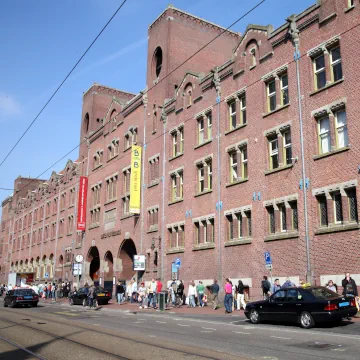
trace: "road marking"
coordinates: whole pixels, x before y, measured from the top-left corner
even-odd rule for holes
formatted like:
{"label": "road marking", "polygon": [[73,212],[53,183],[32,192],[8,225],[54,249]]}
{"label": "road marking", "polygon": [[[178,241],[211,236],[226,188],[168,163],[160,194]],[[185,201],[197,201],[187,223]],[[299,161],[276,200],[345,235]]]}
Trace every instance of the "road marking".
{"label": "road marking", "polygon": [[233,331],[233,333],[242,334],[250,335],[251,333],[237,331]]}
{"label": "road marking", "polygon": [[202,329],[207,330],[211,330],[215,331],[218,329],[210,328],[202,327]]}
{"label": "road marking", "polygon": [[54,312],[54,314],[58,314],[63,315],[76,317],[80,315],[76,314],[75,314],[63,312]]}
{"label": "road marking", "polygon": [[286,340],[290,340],[291,338],[282,337],[274,336],[270,336],[271,338],[282,339]]}
{"label": "road marking", "polygon": [[132,323],[136,324],[144,324],[144,322],[142,321],[137,321]]}
{"label": "road marking", "polygon": [[183,324],[176,324],[179,326],[188,327],[191,325]]}
{"label": "road marking", "polygon": [[154,335],[148,335],[148,337],[153,338],[157,337]]}
{"label": "road marking", "polygon": [[95,326],[100,326],[100,324],[92,324]]}
{"label": "road marking", "polygon": [[212,333],[212,331],[199,331],[202,333]]}
{"label": "road marking", "polygon": [[338,351],[343,352],[346,350],[344,349],[336,348],[334,349],[329,349],[332,351]]}
{"label": "road marking", "polygon": [[166,324],[166,322],[160,321],[156,321],[157,323]]}

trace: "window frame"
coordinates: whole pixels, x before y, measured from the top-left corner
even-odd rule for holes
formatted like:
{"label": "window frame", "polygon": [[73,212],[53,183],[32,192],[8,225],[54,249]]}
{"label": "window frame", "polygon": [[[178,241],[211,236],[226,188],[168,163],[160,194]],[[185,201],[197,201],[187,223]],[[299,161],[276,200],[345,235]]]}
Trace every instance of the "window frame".
{"label": "window frame", "polygon": [[[321,117],[317,119],[318,142],[318,150],[320,155],[322,154],[326,154],[330,152],[331,152],[331,134],[330,119],[329,114],[325,114],[327,115]],[[324,151],[323,148],[322,143],[322,139],[325,138],[325,134],[328,139],[328,151]],[[327,120],[328,124],[328,130],[323,132],[321,132],[321,122]]]}
{"label": "window frame", "polygon": [[205,139],[205,130],[204,121],[204,117],[202,117],[198,119],[198,143],[199,145],[203,144],[206,140]]}
{"label": "window frame", "polygon": [[[319,90],[324,88],[325,87],[327,82],[326,79],[326,69],[325,54],[326,53],[322,52],[321,53],[313,57],[313,68],[314,78],[315,90]],[[318,76],[322,73],[324,73],[325,78],[325,82],[323,86],[321,87],[318,86]],[[324,66],[319,69],[315,68],[317,67],[316,62],[317,59],[321,58],[323,56]]]}
{"label": "window frame", "polygon": [[[285,105],[289,104],[289,88],[288,77],[288,73],[286,72],[279,76],[280,85],[280,89],[281,97],[280,95],[281,106],[285,106]],[[287,80],[287,85],[284,86],[283,84],[283,80],[286,76]],[[286,94],[287,101],[285,103],[284,98],[284,94]]]}
{"label": "window frame", "polygon": [[209,112],[204,116],[206,116],[208,128],[207,129],[207,140],[211,140],[212,138],[212,114],[213,113]]}
{"label": "window frame", "polygon": [[[270,169],[273,170],[277,169],[280,167],[279,150],[279,146],[278,137],[276,136],[268,139],[269,145]],[[277,165],[278,166],[274,167],[274,161],[273,157],[276,156],[277,158]],[[276,149],[274,149],[272,148],[272,144],[275,144],[276,142]]]}
{"label": "window frame", "polygon": [[[335,135],[336,147],[337,149],[341,149],[347,147],[349,144],[348,136],[347,121],[347,113],[345,108],[338,110],[334,112],[334,117]],[[338,121],[338,114],[340,113],[345,113],[345,124],[339,126]],[[343,131],[344,141],[344,146],[340,147],[339,142],[340,135],[339,137],[340,130],[341,131]]]}
{"label": "window frame", "polygon": [[[292,163],[292,146],[291,131],[289,128],[282,133],[283,139],[283,161],[285,165],[291,165]],[[290,143],[286,143],[286,135],[289,134]],[[288,160],[287,151],[289,149],[290,154],[290,157]],[[289,162],[287,161],[289,160]]]}
{"label": "window frame", "polygon": [[[342,204],[342,196],[340,192],[336,192],[332,194],[333,203],[334,219],[334,223],[337,224],[342,224],[344,220]],[[338,219],[338,218],[338,211],[339,209],[340,219]]]}
{"label": "window frame", "polygon": [[[234,183],[238,181],[239,177],[239,171],[237,159],[237,151],[233,151],[229,153],[230,171],[230,183]],[[236,179],[234,179],[234,173],[236,173]],[[234,156],[235,158],[235,163],[234,160]],[[236,171],[233,169],[236,168]]]}
{"label": "window frame", "polygon": [[[236,129],[238,125],[237,122],[236,99],[229,101],[228,104],[229,118],[230,130],[232,130]],[[231,108],[234,106],[234,109]]]}
{"label": "window frame", "polygon": [[[341,55],[340,46],[338,43],[337,45],[330,49],[329,52],[330,63],[331,77],[332,82],[338,81],[342,79],[343,78],[342,61]],[[340,64],[341,72],[341,77],[335,80],[335,73],[334,69],[336,65],[337,65]],[[340,55],[339,59],[338,59],[334,61],[333,58],[333,52],[337,49],[339,49],[339,53]]]}
{"label": "window frame", "polygon": [[[276,110],[277,103],[276,94],[276,82],[275,78],[273,78],[266,83],[267,95],[267,104],[268,112],[272,112],[272,111]],[[274,91],[270,93],[270,84],[274,84]],[[274,107],[273,110],[271,105],[272,103],[271,101],[273,97],[275,100]]]}

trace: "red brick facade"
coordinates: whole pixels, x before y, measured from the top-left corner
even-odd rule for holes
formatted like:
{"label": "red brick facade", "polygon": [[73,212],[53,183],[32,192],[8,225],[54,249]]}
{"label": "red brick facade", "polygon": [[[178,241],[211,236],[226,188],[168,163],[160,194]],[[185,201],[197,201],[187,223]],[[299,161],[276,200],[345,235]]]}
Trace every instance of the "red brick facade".
{"label": "red brick facade", "polygon": [[[36,272],[38,259],[39,278],[50,272],[54,279],[72,279],[71,270],[72,255],[81,253],[85,259],[83,280],[100,280],[110,286],[114,277],[127,280],[136,273],[132,269],[132,255],[145,254],[147,262],[143,278],[162,277],[165,281],[171,279],[171,265],[177,257],[183,261],[178,276],[187,283],[190,279],[209,281],[214,278],[242,279],[252,288],[250,296],[259,296],[261,278],[265,274],[264,251],[271,251],[274,276],[305,280],[307,271],[303,191],[307,189],[311,275],[314,282],[323,284],[331,276],[338,284],[345,271],[360,275],[358,242],[359,238],[358,214],[360,210],[359,169],[359,131],[357,123],[359,76],[356,60],[360,51],[359,0],[351,8],[347,0],[326,0],[296,16],[296,27],[299,32],[301,105],[303,115],[306,182],[302,183],[299,111],[294,46],[289,35],[289,22],[275,30],[270,27],[249,25],[243,36],[227,31],[183,65],[183,61],[225,29],[171,7],[167,8],[149,28],[147,89],[135,95],[95,84],[84,94],[79,159],[76,163],[69,162],[61,174],[53,174],[48,182],[39,181],[30,192],[18,193],[3,202],[1,282],[5,281],[10,268],[19,272]],[[33,211],[58,197],[74,188],[77,194],[78,175],[89,175],[87,231],[76,235],[76,208],[62,203],[40,222],[34,222],[24,233],[31,233],[49,224],[49,242],[44,235],[40,243],[30,238],[30,246],[15,247],[15,240],[23,237],[24,230],[15,229],[15,224]],[[140,216],[129,213],[131,143],[142,145],[144,178]],[[60,237],[60,221],[73,214],[72,230]],[[55,221],[55,234],[50,233]]]}

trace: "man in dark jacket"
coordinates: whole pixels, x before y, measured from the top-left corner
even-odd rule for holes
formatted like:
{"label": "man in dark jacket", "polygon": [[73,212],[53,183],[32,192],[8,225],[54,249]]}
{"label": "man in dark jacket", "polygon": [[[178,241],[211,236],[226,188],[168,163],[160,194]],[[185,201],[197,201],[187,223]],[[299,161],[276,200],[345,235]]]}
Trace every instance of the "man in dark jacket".
{"label": "man in dark jacket", "polygon": [[118,283],[116,287],[116,294],[119,306],[123,301],[123,299],[125,291],[123,284],[119,281],[118,282]]}
{"label": "man in dark jacket", "polygon": [[345,276],[345,277],[342,281],[343,293],[341,294],[348,296],[358,296],[358,292],[356,282],[355,284],[355,280],[350,277],[350,273],[346,273]]}
{"label": "man in dark jacket", "polygon": [[270,295],[270,289],[271,285],[269,281],[268,280],[267,276],[264,276],[262,282],[261,281],[261,286],[263,293],[264,300],[268,299]]}

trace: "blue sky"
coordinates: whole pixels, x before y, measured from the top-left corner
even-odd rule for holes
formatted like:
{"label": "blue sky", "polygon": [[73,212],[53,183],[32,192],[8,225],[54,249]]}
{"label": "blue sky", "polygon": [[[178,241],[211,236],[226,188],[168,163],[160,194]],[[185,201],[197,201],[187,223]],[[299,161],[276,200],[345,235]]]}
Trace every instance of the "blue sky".
{"label": "blue sky", "polygon": [[[39,0],[35,1],[3,0],[0,4],[0,45],[0,162],[10,149],[84,51],[123,0],[67,0],[57,1]],[[14,179],[19,175],[36,177],[78,144],[81,115],[82,94],[94,82],[136,93],[145,87],[146,71],[147,37],[148,26],[169,5],[169,0],[129,0],[120,11],[78,67],[9,158],[0,168],[0,187],[12,188]],[[200,17],[226,27],[254,6],[261,0],[170,0],[174,6]],[[272,24],[275,28],[285,23],[285,18],[291,14],[300,12],[315,3],[315,0],[266,0],[263,4],[237,24],[232,30],[243,32],[249,22],[263,25]],[[66,163],[66,158],[53,169],[59,172]],[[0,191],[0,201],[12,192]],[[78,157],[77,150],[68,156],[74,160]],[[51,171],[42,177],[49,178]]]}

